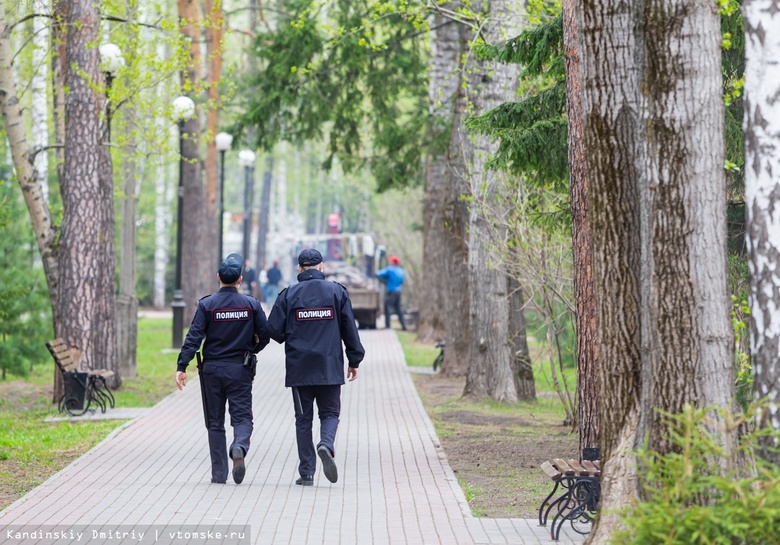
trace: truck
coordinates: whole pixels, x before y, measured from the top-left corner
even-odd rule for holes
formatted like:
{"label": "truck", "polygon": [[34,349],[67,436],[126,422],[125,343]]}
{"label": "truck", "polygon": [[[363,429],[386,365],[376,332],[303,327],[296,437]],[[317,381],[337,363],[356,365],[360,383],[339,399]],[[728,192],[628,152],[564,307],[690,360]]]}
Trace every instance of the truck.
{"label": "truck", "polygon": [[377,319],[381,313],[382,303],[382,291],[376,278],[369,278],[358,268],[344,261],[326,261],[324,263],[324,273],[326,278],[338,282],[346,287],[349,294],[354,315],[359,329],[376,329]]}
{"label": "truck", "polygon": [[330,233],[326,234],[300,236],[295,246],[295,255],[304,248],[317,248],[324,256],[324,273],[326,278],[338,282],[346,287],[349,293],[354,315],[360,329],[376,329],[377,318],[382,314],[384,290],[375,275],[377,259],[384,255],[381,246],[375,250],[373,238],[369,233],[341,233],[338,215],[333,213],[328,221]]}

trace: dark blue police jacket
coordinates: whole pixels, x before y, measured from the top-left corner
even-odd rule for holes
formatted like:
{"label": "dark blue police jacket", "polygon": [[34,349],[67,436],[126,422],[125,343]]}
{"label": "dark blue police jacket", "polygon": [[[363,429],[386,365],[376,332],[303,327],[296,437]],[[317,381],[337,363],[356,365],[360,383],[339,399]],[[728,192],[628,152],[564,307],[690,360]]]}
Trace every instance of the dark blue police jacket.
{"label": "dark blue police jacket", "polygon": [[268,319],[268,330],[270,337],[280,343],[285,342],[286,364],[285,387],[324,385],[340,385],[345,383],[343,341],[350,367],[357,368],[364,357],[365,351],[360,341],[347,289],[335,282],[325,280],[324,274],[315,269],[308,269],[298,275],[298,282],[282,291],[277,298]]}
{"label": "dark blue police jacket", "polygon": [[[199,348],[204,337],[203,358],[205,362],[242,362],[246,351],[258,351],[265,347],[269,341],[266,316],[257,299],[238,292],[235,287],[223,287],[215,294],[204,297],[200,300],[177,362],[177,371],[184,371]],[[258,344],[253,343],[255,333],[259,340]]]}

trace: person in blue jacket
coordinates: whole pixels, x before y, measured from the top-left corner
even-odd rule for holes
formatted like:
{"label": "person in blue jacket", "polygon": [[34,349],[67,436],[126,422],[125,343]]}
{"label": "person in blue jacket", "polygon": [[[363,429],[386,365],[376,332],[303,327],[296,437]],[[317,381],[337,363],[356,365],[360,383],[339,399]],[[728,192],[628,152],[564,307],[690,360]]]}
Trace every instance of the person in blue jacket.
{"label": "person in blue jacket", "polygon": [[[237,254],[231,254],[221,262],[217,275],[220,285],[218,293],[201,298],[177,361],[176,383],[180,391],[186,384],[186,368],[200,347],[203,340],[203,368],[201,379],[205,388],[205,400],[212,473],[211,483],[226,483],[228,469],[228,451],[233,462],[232,477],[236,484],[242,483],[246,470],[244,460],[249,450],[250,438],[253,430],[252,397],[253,366],[245,365],[247,352],[251,355],[263,349],[269,342],[266,316],[257,299],[238,292],[243,279],[242,272],[243,258]],[[225,416],[225,403],[228,402],[234,437],[230,449],[226,449]]]}
{"label": "person in blue jacket", "polygon": [[[335,462],[335,438],[339,422],[341,386],[345,383],[343,342],[348,362],[347,377],[350,382],[357,378],[359,366],[365,355],[358,333],[348,292],[343,285],[325,279],[321,253],[315,249],[303,249],[298,256],[298,283],[284,289],[278,296],[268,318],[268,334],[279,343],[285,343],[286,365],[285,386],[292,389],[296,426],[296,438],[299,460],[297,485],[313,486],[316,467],[316,456],[320,457],[326,478],[334,484],[338,479],[338,471]],[[313,405],[316,400],[320,423],[320,439],[315,450],[312,437]]]}
{"label": "person in blue jacket", "polygon": [[400,264],[400,259],[396,256],[389,256],[389,266],[380,270],[376,274],[377,278],[384,279],[386,287],[384,312],[385,310],[385,327],[389,329],[391,324],[390,319],[393,311],[398,315],[401,326],[404,331],[406,327],[403,309],[401,303],[402,286],[405,280],[405,273]]}

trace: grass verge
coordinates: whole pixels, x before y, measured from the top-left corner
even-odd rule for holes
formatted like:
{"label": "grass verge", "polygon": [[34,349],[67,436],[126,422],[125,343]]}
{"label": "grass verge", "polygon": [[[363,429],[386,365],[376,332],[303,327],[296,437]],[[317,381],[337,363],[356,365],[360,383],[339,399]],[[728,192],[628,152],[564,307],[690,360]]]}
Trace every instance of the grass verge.
{"label": "grass verge", "polygon": [[[462,398],[465,379],[437,374],[414,374],[414,381],[426,410],[433,423],[443,449],[475,516],[502,518],[535,518],[539,504],[552,488],[551,482],[538,467],[541,462],[552,457],[576,457],[577,437],[570,428],[562,425],[565,414],[558,396],[551,392],[548,363],[538,358],[534,371],[538,398],[512,405],[500,404],[490,400],[471,400]],[[410,368],[430,367],[439,350],[415,341],[414,334],[397,332]]]}
{"label": "grass verge", "polygon": [[[49,416],[60,416],[55,405],[51,405],[54,362],[50,360],[36,365],[25,379],[10,379],[0,383],[0,429],[4,430],[0,438],[0,509],[4,508],[96,445],[123,422],[118,420],[43,422]],[[120,388],[114,391],[117,407],[150,407],[176,389],[174,378],[176,354],[162,351],[170,346],[171,319],[140,318],[138,324],[137,377],[125,380]]]}

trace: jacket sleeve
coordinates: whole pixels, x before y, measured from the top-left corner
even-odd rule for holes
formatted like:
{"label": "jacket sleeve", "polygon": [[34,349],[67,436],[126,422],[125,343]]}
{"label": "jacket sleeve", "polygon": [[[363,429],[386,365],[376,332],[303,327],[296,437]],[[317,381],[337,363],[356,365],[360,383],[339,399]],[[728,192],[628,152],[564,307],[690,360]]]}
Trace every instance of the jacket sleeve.
{"label": "jacket sleeve", "polygon": [[341,337],[346,349],[345,350],[349,364],[349,367],[358,368],[364,357],[365,351],[360,340],[351,304],[347,290],[344,288],[341,303],[341,318],[340,323]]}
{"label": "jacket sleeve", "polygon": [[177,371],[181,371],[185,372],[188,365],[198,351],[205,336],[207,322],[205,309],[201,303],[199,302],[193,319],[178,358],[177,363]]}
{"label": "jacket sleeve", "polygon": [[255,353],[260,351],[267,346],[270,340],[268,332],[267,321],[264,311],[258,302],[255,309],[254,328],[254,332],[258,340],[253,349]]}
{"label": "jacket sleeve", "polygon": [[286,300],[285,302],[282,291],[277,298],[268,318],[267,325],[267,331],[270,338],[281,344],[285,340],[286,326]]}

